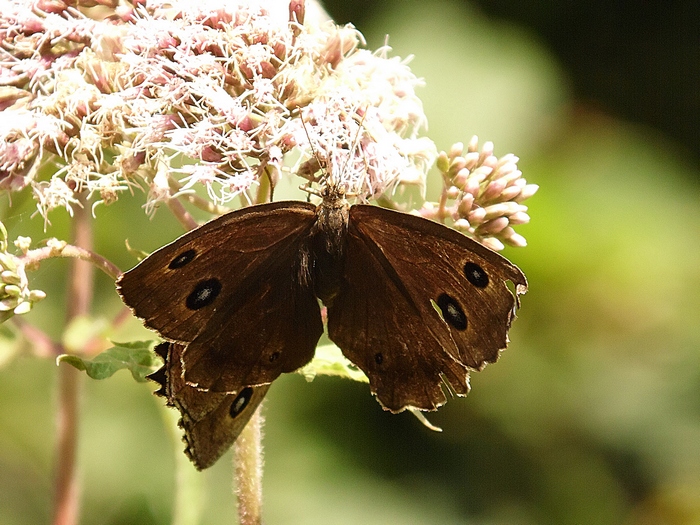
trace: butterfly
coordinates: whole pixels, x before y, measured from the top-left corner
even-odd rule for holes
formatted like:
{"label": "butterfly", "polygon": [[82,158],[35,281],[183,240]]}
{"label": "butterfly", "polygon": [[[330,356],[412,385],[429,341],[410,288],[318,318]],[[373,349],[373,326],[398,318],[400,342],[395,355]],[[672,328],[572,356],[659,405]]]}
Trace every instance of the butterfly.
{"label": "butterfly", "polygon": [[[508,341],[507,333],[528,284],[523,272],[505,258],[453,229],[421,217],[366,204],[348,205],[341,190],[329,185],[322,193],[320,205],[294,200],[255,205],[227,213],[191,231],[151,254],[117,280],[118,293],[139,319],[169,342],[169,347],[159,347],[166,364],[155,374],[169,403],[180,410],[190,457],[204,469],[231,445],[264,396],[270,383],[283,373],[294,371],[308,363],[324,330],[320,302],[326,307],[328,336],[368,378],[372,392],[385,409],[397,413],[409,407],[433,411],[446,401],[445,389],[461,397],[469,391],[469,370],[479,370],[497,359]],[[225,426],[226,444],[207,447],[206,440],[222,441],[216,435]]]}

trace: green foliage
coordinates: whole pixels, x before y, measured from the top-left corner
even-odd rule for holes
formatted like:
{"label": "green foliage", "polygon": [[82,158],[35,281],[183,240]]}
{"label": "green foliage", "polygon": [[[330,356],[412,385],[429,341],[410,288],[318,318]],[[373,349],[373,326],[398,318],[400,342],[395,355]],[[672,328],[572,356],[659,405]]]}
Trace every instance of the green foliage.
{"label": "green foliage", "polygon": [[162,366],[162,362],[153,351],[158,341],[136,341],[127,343],[114,343],[115,346],[101,353],[92,359],[85,359],[76,355],[64,354],[57,357],[57,363],[67,363],[81,371],[85,371],[89,377],[100,380],[108,378],[118,371],[124,369],[128,369],[136,381],[141,382],[147,381],[146,376]]}
{"label": "green foliage", "polygon": [[310,363],[298,371],[310,382],[318,375],[325,375],[345,378],[366,383],[368,383],[368,380],[364,373],[343,356],[339,348],[333,344],[328,344],[317,347],[314,358]]}

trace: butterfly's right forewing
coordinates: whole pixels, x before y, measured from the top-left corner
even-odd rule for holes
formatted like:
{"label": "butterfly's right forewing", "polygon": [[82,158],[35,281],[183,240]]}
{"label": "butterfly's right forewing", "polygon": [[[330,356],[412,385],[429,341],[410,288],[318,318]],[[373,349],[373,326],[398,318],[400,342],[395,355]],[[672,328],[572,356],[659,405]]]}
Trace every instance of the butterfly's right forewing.
{"label": "butterfly's right forewing", "polygon": [[[468,392],[468,369],[479,369],[498,358],[500,350],[506,347],[508,330],[519,302],[517,295],[526,292],[527,281],[520,270],[504,258],[454,230],[423,218],[367,205],[356,205],[350,209],[346,251],[341,288],[328,312],[330,337],[341,349],[346,356],[366,373],[379,401],[389,410],[398,411],[410,406],[428,410],[436,408],[445,401],[444,385],[459,396]],[[512,282],[516,294],[506,284]]]}

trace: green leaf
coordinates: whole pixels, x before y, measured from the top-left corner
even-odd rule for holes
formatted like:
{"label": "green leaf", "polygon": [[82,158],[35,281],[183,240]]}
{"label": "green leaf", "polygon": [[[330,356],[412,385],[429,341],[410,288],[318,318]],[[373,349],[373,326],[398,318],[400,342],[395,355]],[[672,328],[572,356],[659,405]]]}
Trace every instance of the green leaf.
{"label": "green leaf", "polygon": [[330,344],[317,347],[314,359],[309,363],[298,371],[305,377],[307,381],[312,381],[318,375],[328,375],[341,377],[365,383],[369,382],[364,373],[360,370],[345,357],[337,346],[333,344]]}
{"label": "green leaf", "polygon": [[92,359],[84,359],[76,355],[63,354],[57,357],[57,364],[64,362],[82,371],[86,372],[88,376],[94,379],[105,379],[112,376],[117,370],[128,369],[137,382],[146,382],[146,376],[162,366],[162,362],[152,350],[159,341],[138,341],[126,343],[114,343],[115,346],[101,353]]}

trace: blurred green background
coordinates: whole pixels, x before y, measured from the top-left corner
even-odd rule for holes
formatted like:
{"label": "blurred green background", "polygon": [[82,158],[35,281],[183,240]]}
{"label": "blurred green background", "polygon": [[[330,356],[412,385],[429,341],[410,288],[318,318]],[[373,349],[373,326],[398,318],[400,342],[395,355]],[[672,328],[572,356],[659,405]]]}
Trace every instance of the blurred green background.
{"label": "blurred green background", "polygon": [[[691,525],[700,523],[700,183],[698,136],[699,72],[697,2],[627,4],[623,12],[580,0],[565,3],[422,1],[338,2],[326,6],[340,22],[353,22],[366,36],[371,48],[382,46],[386,34],[397,56],[415,55],[411,68],[427,82],[420,92],[430,121],[429,135],[444,149],[475,134],[495,142],[497,155],[514,152],[528,181],[540,185],[540,191],[529,203],[533,223],[519,228],[530,246],[504,252],[527,273],[531,286],[511,333],[511,344],[498,363],[472,376],[473,392],[465,399],[454,399],[429,418],[445,431],[433,434],[409,415],[384,413],[363,384],[328,378],[306,383],[300,375],[282,376],[271,389],[266,404],[265,517],[268,524],[558,524]],[[106,381],[84,381],[79,458],[84,501],[83,524],[168,524],[172,514],[175,460],[183,445],[172,441],[169,420],[150,384],[136,384],[125,371]],[[56,366],[52,360],[11,354],[5,345],[0,372],[0,524],[13,525],[48,523],[51,512]],[[97,209],[96,250],[126,269],[134,263],[121,244],[126,236],[139,248],[150,250],[180,234],[180,228],[163,209],[151,222],[143,215],[140,196]],[[53,260],[32,275],[32,284],[50,294],[27,318],[58,338],[65,315],[62,299],[67,261]],[[198,478],[206,495],[201,524],[234,523],[230,454]],[[15,235],[68,237],[68,220],[56,211],[46,235],[40,218],[31,219],[33,203],[15,194],[11,210],[3,199],[3,219]],[[95,312],[112,316],[121,306],[109,279],[99,274]],[[136,320],[114,336],[116,340],[147,338]],[[429,198],[440,190],[437,178],[429,182]]]}

